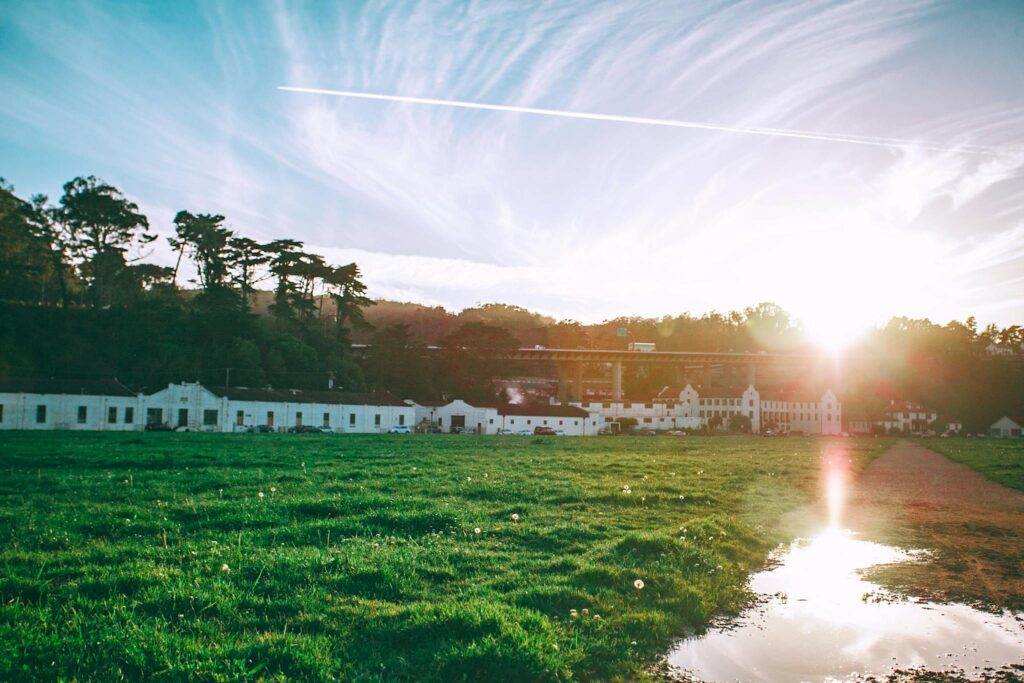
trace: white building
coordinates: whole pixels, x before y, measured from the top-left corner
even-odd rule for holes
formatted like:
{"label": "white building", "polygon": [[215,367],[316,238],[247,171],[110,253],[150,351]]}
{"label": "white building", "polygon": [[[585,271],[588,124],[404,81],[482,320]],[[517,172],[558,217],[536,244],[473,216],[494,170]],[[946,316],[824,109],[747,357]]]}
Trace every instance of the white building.
{"label": "white building", "polygon": [[326,427],[338,432],[371,433],[386,431],[394,426],[413,425],[414,409],[390,394],[368,394],[347,392],[206,387],[196,383],[169,384],[167,388],[148,394],[137,394],[115,381],[38,380],[2,380],[0,384],[0,429],[143,430],[148,424],[204,431],[245,431],[261,427],[276,431],[303,425]]}
{"label": "white building", "polygon": [[[999,344],[992,342],[986,346],[985,351],[988,356],[1000,357],[1015,356],[1015,348],[1010,344]],[[1022,349],[1024,349],[1024,343],[1022,343]]]}
{"label": "white building", "polygon": [[990,430],[990,436],[997,438],[1020,438],[1024,437],[1024,417],[1016,416],[1004,416],[991,425]]}
{"label": "white building", "polygon": [[639,427],[650,429],[691,429],[705,427],[717,417],[726,429],[738,415],[750,420],[751,431],[756,434],[768,429],[783,431],[798,431],[810,434],[839,434],[842,428],[841,404],[831,389],[816,397],[776,392],[761,393],[752,384],[742,391],[717,391],[702,396],[689,384],[682,388],[664,388],[658,397],[647,402],[620,401],[578,402],[570,404],[598,413],[606,424],[621,418],[635,418]]}
{"label": "white building", "polygon": [[140,396],[115,380],[36,380],[0,379],[0,429],[37,430],[55,430],[130,431],[143,428],[143,418],[138,408]]}
{"label": "white building", "polygon": [[935,410],[910,401],[893,401],[882,413],[882,418],[872,419],[863,415],[856,419],[851,419],[849,423],[849,431],[856,434],[867,434],[879,432],[889,433],[894,431],[903,434],[918,435],[933,431],[956,435],[962,431],[962,423],[956,419],[942,416]]}
{"label": "white building", "polygon": [[562,431],[568,436],[583,436],[596,435],[602,423],[600,416],[572,406],[540,404],[514,404],[470,403],[459,399],[444,403],[423,402],[419,403],[408,401],[414,408],[417,428],[435,427],[444,432],[460,432],[490,435],[506,432],[531,431],[538,427],[549,427],[557,431]]}
{"label": "white building", "polygon": [[165,424],[172,427],[212,431],[246,431],[263,426],[275,431],[302,426],[310,426],[348,433],[384,433],[394,426],[413,426],[415,410],[393,395],[345,392],[333,390],[309,390],[227,387],[208,387],[195,383],[173,384],[145,397],[146,424]]}

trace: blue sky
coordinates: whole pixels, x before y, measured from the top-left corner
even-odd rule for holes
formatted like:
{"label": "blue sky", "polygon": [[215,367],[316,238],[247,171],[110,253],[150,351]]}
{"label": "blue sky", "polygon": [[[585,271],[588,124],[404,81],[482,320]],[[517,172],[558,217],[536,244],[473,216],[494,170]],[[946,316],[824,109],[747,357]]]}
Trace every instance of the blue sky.
{"label": "blue sky", "polygon": [[[0,19],[0,173],[22,193],[59,194],[60,184],[78,174],[96,174],[117,185],[142,206],[157,231],[168,235],[176,210],[224,213],[236,230],[256,238],[296,237],[335,260],[360,262],[373,295],[454,306],[499,300],[589,322],[622,313],[651,315],[738,307],[773,299],[817,327],[855,327],[899,313],[944,320],[975,314],[981,321],[1024,322],[1024,4],[1016,0],[957,2],[523,2],[512,0],[477,2],[57,2],[13,0]],[[349,99],[278,91],[279,84],[932,142],[949,149],[885,148]],[[984,155],[962,152],[963,144],[992,146]],[[171,258],[165,245],[149,257],[159,262]]]}

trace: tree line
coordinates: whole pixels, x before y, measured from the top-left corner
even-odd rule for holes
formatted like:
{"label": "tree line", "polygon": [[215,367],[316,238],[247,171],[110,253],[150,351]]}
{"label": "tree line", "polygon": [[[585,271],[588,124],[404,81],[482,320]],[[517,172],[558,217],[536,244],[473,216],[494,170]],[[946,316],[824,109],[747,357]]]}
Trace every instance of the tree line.
{"label": "tree line", "polygon": [[[622,317],[590,325],[547,317],[516,306],[489,304],[453,313],[439,307],[369,300],[357,264],[332,265],[294,239],[253,240],[231,228],[223,215],[182,210],[173,218],[173,267],[146,262],[157,238],[145,214],[117,188],[93,176],[71,179],[55,203],[43,194],[24,199],[0,179],[0,344],[0,376],[66,377],[113,376],[142,389],[173,381],[196,380],[206,383],[324,388],[331,377],[335,386],[350,390],[389,390],[399,395],[426,399],[456,396],[472,400],[503,400],[493,380],[504,375],[552,373],[551,368],[525,366],[495,358],[495,351],[537,345],[553,348],[624,348],[631,341],[655,341],[660,351],[807,351],[810,346],[797,321],[776,304],[764,303],[738,311],[652,318]],[[843,393],[847,413],[876,417],[890,400],[914,400],[963,420],[976,430],[1002,413],[1024,409],[1024,363],[1000,363],[987,358],[983,349],[991,342],[1019,347],[1024,335],[1020,326],[978,328],[974,318],[942,324],[896,317],[886,325],[871,331],[846,353],[841,377],[780,375],[758,379],[780,385],[830,383]],[[671,368],[630,366],[623,382],[628,396],[646,398],[681,379]],[[180,284],[186,260],[196,279]],[[602,367],[587,368],[588,379],[602,379]]]}

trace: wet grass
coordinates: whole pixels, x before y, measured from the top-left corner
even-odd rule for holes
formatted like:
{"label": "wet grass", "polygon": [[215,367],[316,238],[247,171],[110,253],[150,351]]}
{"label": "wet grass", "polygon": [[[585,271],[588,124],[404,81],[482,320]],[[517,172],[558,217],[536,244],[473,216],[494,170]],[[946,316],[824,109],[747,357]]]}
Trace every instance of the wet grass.
{"label": "wet grass", "polygon": [[942,454],[951,459],[969,466],[993,481],[1007,487],[1024,491],[1024,439],[933,439],[920,441],[921,445]]}
{"label": "wet grass", "polygon": [[714,614],[737,612],[746,601],[745,580],[777,543],[790,540],[779,523],[781,515],[818,497],[820,456],[827,449],[844,448],[857,469],[886,447],[885,440],[630,438],[569,439],[512,437],[8,433],[0,434],[0,680],[346,680],[634,680],[644,677],[675,636],[705,626]]}

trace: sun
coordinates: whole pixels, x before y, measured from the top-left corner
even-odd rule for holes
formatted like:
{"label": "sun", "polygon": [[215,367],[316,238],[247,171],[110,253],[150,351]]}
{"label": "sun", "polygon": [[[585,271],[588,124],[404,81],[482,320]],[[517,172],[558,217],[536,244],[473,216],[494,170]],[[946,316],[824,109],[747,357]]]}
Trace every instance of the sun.
{"label": "sun", "polygon": [[836,356],[841,354],[860,339],[870,324],[864,321],[847,308],[836,307],[806,311],[799,316],[805,333],[812,344],[828,354]]}

